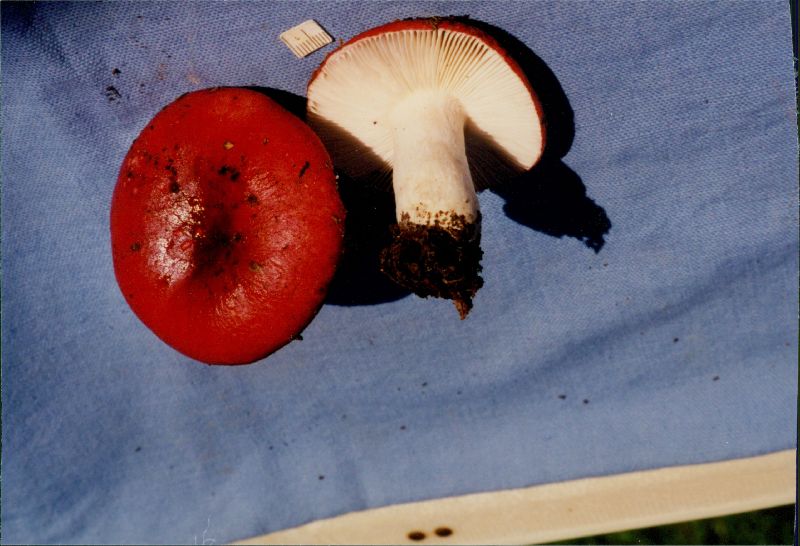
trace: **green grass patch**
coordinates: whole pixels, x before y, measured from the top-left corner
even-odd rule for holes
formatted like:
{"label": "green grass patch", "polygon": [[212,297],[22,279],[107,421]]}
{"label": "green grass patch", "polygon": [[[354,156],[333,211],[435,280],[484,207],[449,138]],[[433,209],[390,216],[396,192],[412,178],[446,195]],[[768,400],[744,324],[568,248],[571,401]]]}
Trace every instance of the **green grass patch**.
{"label": "green grass patch", "polygon": [[556,544],[638,545],[655,544],[686,545],[723,545],[793,544],[795,532],[795,504],[747,513],[634,530],[564,541]]}

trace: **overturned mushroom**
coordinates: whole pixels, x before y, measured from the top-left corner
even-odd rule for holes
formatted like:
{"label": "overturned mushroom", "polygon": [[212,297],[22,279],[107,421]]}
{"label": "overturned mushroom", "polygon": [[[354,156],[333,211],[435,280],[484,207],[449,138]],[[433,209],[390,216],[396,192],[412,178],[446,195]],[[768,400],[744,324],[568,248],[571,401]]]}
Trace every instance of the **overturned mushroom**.
{"label": "overturned mushroom", "polygon": [[420,295],[452,299],[463,319],[469,313],[474,295],[481,286],[480,213],[475,188],[484,189],[514,173],[529,170],[541,156],[544,146],[544,125],[539,101],[518,64],[486,33],[464,22],[447,19],[420,19],[393,22],[358,35],[328,56],[308,84],[308,121],[323,139],[339,169],[355,179],[382,179],[392,170],[397,225],[393,229],[393,242],[381,255],[381,269],[394,281]]}

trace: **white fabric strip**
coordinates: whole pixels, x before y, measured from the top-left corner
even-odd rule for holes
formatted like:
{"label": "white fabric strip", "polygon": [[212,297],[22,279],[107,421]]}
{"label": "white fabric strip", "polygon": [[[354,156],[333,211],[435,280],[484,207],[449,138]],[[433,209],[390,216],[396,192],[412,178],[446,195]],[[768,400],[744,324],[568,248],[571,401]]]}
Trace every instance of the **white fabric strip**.
{"label": "white fabric strip", "polygon": [[384,507],[352,513],[241,541],[242,545],[265,544],[509,544],[540,543],[755,510],[794,502],[796,483],[796,450],[787,450],[756,457],[702,464],[673,467],[535,486],[527,488],[475,494]]}

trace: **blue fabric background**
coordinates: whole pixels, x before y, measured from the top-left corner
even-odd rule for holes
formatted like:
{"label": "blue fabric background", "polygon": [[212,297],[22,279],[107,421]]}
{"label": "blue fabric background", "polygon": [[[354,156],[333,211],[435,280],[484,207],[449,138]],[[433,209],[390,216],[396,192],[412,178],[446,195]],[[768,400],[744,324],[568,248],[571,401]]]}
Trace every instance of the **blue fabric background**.
{"label": "blue fabric background", "polygon": [[[380,505],[674,465],[754,455],[796,446],[798,274],[797,143],[789,6],[780,2],[248,3],[87,3],[2,6],[2,529],[4,542],[218,543]],[[468,319],[461,323],[449,302],[408,297],[380,305],[325,306],[298,341],[256,365],[234,368],[202,366],[165,347],[129,310],[114,282],[107,215],[119,165],[133,139],[156,111],[185,91],[217,85],[262,85],[300,94],[323,52],[298,61],[278,40],[279,32],[312,17],[338,39],[401,17],[463,13],[506,29],[537,53],[557,76],[575,112],[575,140],[565,160],[614,224],[598,254],[571,237],[553,237],[506,217],[500,196],[483,192],[485,284]],[[111,101],[106,88],[113,85],[122,96]]]}

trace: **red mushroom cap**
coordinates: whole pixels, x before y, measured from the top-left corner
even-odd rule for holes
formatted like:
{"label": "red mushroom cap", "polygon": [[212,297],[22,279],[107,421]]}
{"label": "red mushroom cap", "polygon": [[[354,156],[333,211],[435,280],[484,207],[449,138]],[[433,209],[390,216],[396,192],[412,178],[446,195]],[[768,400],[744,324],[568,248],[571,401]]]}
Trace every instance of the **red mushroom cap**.
{"label": "red mushroom cap", "polygon": [[115,273],[122,293],[135,314],[163,341],[190,357],[213,364],[243,364],[263,358],[289,342],[311,321],[321,305],[341,252],[344,213],[329,156],[318,138],[308,126],[261,93],[239,88],[214,88],[185,94],[158,113],[134,142],[122,165],[111,205],[111,237]]}

